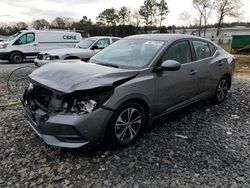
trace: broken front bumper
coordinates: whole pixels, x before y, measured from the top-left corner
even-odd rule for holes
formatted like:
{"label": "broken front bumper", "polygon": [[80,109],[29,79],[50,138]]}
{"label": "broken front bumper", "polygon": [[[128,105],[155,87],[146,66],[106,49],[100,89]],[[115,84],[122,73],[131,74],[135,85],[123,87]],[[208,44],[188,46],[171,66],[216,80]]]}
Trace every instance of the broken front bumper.
{"label": "broken front bumper", "polygon": [[113,113],[114,112],[104,109],[100,108],[88,114],[81,115],[68,113],[66,114],[49,114],[44,111],[40,109],[33,110],[28,107],[24,99],[23,101],[23,105],[30,125],[35,132],[49,145],[61,147],[73,148],[77,148],[85,145],[89,143],[99,143],[103,142],[106,126]]}

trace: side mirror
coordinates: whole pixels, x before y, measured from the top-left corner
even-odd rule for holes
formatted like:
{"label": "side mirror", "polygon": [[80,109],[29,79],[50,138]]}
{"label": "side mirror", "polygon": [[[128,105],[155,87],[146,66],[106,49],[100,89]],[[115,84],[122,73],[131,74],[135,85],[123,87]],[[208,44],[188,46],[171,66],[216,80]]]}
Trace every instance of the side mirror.
{"label": "side mirror", "polygon": [[157,71],[176,71],[180,69],[181,68],[181,64],[178,62],[174,60],[168,60],[164,61],[161,65],[162,66],[157,67],[156,70]]}

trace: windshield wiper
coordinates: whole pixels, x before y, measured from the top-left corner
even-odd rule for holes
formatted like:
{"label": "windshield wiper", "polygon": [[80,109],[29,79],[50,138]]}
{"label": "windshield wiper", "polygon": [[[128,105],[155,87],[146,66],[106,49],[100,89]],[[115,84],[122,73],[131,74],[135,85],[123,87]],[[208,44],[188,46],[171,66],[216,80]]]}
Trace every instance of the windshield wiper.
{"label": "windshield wiper", "polygon": [[102,63],[96,63],[96,64],[110,67],[119,68],[119,66],[114,64],[110,64]]}

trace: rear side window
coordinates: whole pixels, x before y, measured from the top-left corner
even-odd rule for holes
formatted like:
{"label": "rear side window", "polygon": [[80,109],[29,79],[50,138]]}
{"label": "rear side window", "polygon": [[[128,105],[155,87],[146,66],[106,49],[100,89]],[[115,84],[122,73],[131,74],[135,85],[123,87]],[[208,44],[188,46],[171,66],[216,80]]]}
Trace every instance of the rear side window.
{"label": "rear side window", "polygon": [[196,55],[197,59],[198,60],[207,58],[211,56],[210,48],[209,47],[209,43],[201,41],[192,41]]}
{"label": "rear side window", "polygon": [[33,33],[29,33],[22,35],[19,39],[18,38],[14,44],[15,45],[20,45],[27,44],[31,43],[35,41],[35,34]]}
{"label": "rear side window", "polygon": [[168,60],[174,60],[182,64],[186,63],[191,62],[191,53],[190,46],[188,41],[180,41],[182,42],[178,42],[173,45],[169,47],[165,53],[162,58],[162,62]]}

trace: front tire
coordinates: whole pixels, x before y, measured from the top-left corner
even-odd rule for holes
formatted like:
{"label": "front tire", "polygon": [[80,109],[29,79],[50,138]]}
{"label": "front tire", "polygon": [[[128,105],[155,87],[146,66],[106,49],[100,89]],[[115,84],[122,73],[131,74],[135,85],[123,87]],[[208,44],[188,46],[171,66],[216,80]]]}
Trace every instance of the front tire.
{"label": "front tire", "polygon": [[10,57],[10,62],[16,64],[22,63],[24,58],[23,59],[23,55],[22,54],[18,52],[15,52],[11,54]]}
{"label": "front tire", "polygon": [[230,82],[228,78],[229,77],[223,76],[225,77],[222,77],[218,84],[217,89],[216,87],[216,91],[213,97],[213,101],[215,104],[219,104],[223,102],[226,98],[228,91],[230,87]]}
{"label": "front tire", "polygon": [[145,125],[146,120],[145,111],[142,106],[138,103],[134,102],[127,102],[119,107],[116,111],[111,119],[111,121],[107,130],[107,134],[110,144],[111,144],[115,146],[125,147],[130,145],[136,141],[141,133]]}

